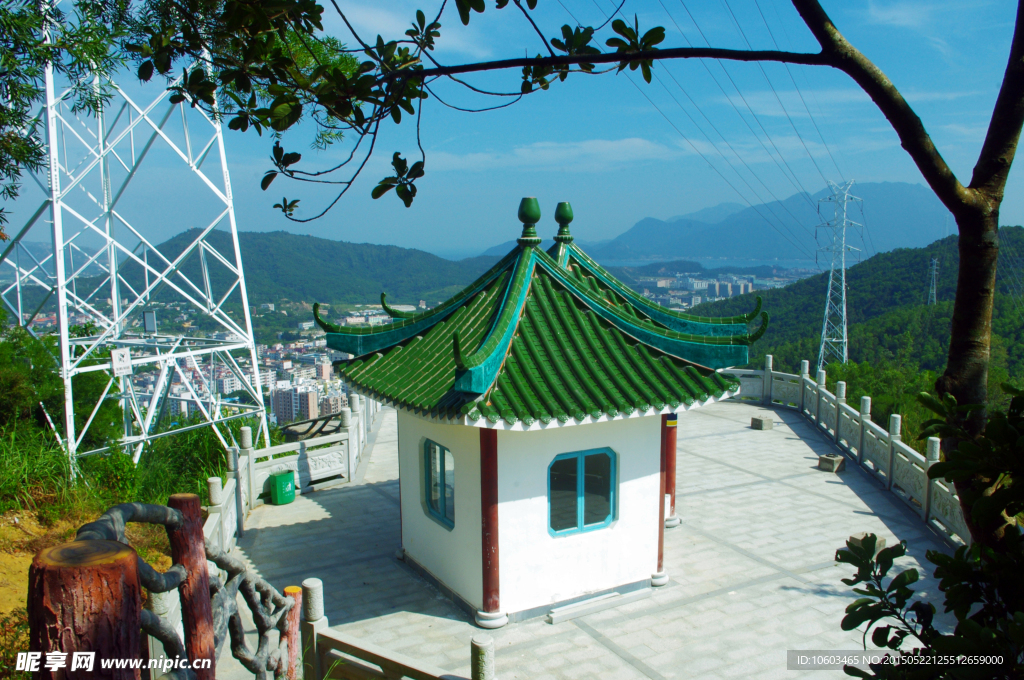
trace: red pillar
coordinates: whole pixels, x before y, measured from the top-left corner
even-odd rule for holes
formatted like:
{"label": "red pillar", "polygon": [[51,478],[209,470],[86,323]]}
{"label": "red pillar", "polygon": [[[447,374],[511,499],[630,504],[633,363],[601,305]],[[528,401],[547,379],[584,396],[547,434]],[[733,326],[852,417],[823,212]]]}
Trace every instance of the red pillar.
{"label": "red pillar", "polygon": [[664,493],[669,496],[670,507],[668,521],[670,526],[678,525],[678,518],[676,514],[676,472],[677,414],[672,413],[663,415],[662,422],[662,442],[666,479],[666,485]]}
{"label": "red pillar", "polygon": [[[658,546],[657,569],[651,580],[652,586],[662,586],[668,583],[668,577],[664,567],[664,547],[666,512],[665,498],[669,488],[669,470],[671,458],[672,473],[674,478],[675,441],[674,430],[675,414],[667,414],[662,416],[661,429],[659,489],[658,498]],[[672,445],[669,449],[668,431],[672,432]],[[669,417],[673,421],[673,427],[668,427]]]}
{"label": "red pillar", "polygon": [[[493,429],[480,428],[481,511],[482,531],[482,559],[483,615],[492,614],[500,616],[499,577],[498,518],[498,490],[497,431]],[[477,623],[485,627],[497,627],[503,625],[507,620],[478,615]]]}

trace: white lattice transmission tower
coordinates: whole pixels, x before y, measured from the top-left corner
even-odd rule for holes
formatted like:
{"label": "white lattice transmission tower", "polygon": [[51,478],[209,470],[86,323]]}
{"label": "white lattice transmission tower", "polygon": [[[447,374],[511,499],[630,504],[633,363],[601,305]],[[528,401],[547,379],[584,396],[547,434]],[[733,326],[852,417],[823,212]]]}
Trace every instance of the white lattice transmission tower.
{"label": "white lattice transmission tower", "polygon": [[[818,370],[823,369],[832,359],[845,364],[848,360],[846,261],[847,252],[858,250],[847,243],[847,229],[861,229],[862,225],[849,219],[848,203],[863,201],[849,193],[855,180],[850,180],[841,185],[829,180],[828,185],[831,194],[819,200],[818,211],[822,221],[816,229],[818,252],[826,257],[830,263],[828,286],[818,359]],[[830,220],[826,215],[830,209],[832,213]]]}
{"label": "white lattice transmission tower", "polygon": [[[54,429],[72,460],[107,449],[89,445],[87,433],[105,402],[119,401],[124,432],[120,444],[138,459],[148,441],[186,429],[212,427],[226,447],[232,438],[224,423],[235,418],[257,418],[265,445],[270,445],[221,123],[186,103],[171,105],[167,89],[160,85],[124,89],[115,82],[94,79],[95,87],[106,87],[111,96],[96,116],[73,113],[70,87],[56,82],[52,70],[45,73],[46,103],[38,113],[48,148],[48,171],[28,177],[16,208],[26,219],[0,254],[0,303],[30,334],[55,336],[55,366],[64,384],[64,414],[52,414]],[[202,319],[203,333],[186,328],[166,333],[143,323],[144,312],[176,306]],[[74,389],[82,375],[98,373],[107,384],[96,404],[76,404]],[[248,393],[251,404],[224,404],[214,383],[218,376]],[[192,416],[176,429],[160,420],[176,411]]]}
{"label": "white lattice transmission tower", "polygon": [[933,305],[937,304],[938,272],[939,266],[939,259],[933,256],[930,261],[929,272],[929,288],[927,305]]}

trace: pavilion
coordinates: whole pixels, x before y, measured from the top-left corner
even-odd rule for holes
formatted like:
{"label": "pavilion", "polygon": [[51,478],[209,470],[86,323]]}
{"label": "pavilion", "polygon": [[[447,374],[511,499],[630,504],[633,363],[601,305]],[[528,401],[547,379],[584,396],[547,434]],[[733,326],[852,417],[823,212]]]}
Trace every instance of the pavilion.
{"label": "pavilion", "polygon": [[[313,315],[327,334],[327,346],[354,355],[337,368],[352,390],[397,407],[403,559],[489,628],[543,614],[560,605],[612,592],[622,593],[668,582],[663,566],[664,529],[674,516],[676,413],[738,394],[738,381],[715,370],[747,363],[749,345],[766,331],[768,318],[758,305],[749,315],[709,319],[656,305],[620,282],[575,246],[568,227],[574,216],[568,203],[557,204],[555,245],[545,252],[534,227],[541,217],[537,199],[525,198],[518,212],[524,228],[515,248],[484,275],[442,305],[419,313],[397,311],[380,298],[393,323],[369,328],[335,326]],[[763,323],[751,334],[746,327],[760,313]]]}

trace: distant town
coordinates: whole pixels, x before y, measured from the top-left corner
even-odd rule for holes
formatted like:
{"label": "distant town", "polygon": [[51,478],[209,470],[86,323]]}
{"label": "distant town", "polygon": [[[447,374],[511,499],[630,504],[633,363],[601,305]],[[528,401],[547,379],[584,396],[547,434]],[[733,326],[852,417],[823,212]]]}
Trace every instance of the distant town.
{"label": "distant town", "polygon": [[[345,383],[335,377],[333,363],[351,358],[348,354],[327,349],[325,334],[312,319],[312,303],[283,300],[252,304],[251,317],[257,342],[258,380],[271,423],[281,425],[336,414],[349,403]],[[237,367],[205,361],[202,356],[178,358],[178,369],[171,376],[169,385],[157,385],[159,374],[155,369],[138,371],[130,378],[137,397],[148,399],[157,388],[166,395],[165,416],[189,419],[204,409],[230,414],[241,403],[253,403],[253,397],[245,390],[238,373],[253,374],[247,351],[233,352]],[[780,288],[818,272],[813,270],[778,269],[771,278],[717,271],[661,273],[655,276],[633,276],[633,289],[662,306],[683,310],[705,303],[767,289]],[[159,333],[171,333],[226,342],[245,342],[242,337],[211,323],[208,316],[189,304],[154,302],[146,308],[159,318]],[[322,314],[341,326],[373,326],[390,322],[390,317],[378,303],[338,305],[322,304]],[[31,328],[45,332],[56,327],[56,315],[44,313],[35,317]],[[420,299],[416,305],[392,305],[399,311],[429,310],[436,305]],[[129,333],[144,336],[142,313],[127,322]],[[69,319],[71,324],[81,325],[87,335],[87,316],[75,313]],[[110,307],[109,299],[96,303],[99,310]]]}

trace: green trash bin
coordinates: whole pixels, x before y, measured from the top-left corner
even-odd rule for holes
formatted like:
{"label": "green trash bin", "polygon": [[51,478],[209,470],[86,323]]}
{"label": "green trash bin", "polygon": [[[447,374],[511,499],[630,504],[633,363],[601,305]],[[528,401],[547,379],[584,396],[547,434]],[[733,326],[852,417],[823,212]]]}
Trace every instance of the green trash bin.
{"label": "green trash bin", "polygon": [[271,488],[271,503],[275,505],[284,505],[293,502],[295,498],[295,490],[294,475],[292,471],[284,471],[270,476]]}

